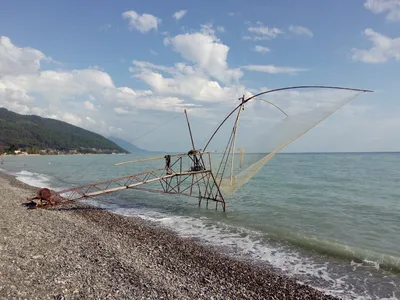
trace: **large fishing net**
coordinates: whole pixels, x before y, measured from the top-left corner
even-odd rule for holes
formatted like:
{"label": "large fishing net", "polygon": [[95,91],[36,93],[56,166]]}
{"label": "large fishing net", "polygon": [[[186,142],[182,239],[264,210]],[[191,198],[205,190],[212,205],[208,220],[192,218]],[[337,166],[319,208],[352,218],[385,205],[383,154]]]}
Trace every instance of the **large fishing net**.
{"label": "large fishing net", "polygon": [[299,138],[359,95],[367,91],[349,89],[322,87],[302,87],[300,88],[291,88],[264,94],[253,98],[237,109],[225,120],[206,146],[207,151],[213,151],[213,170],[221,190],[226,194],[231,195],[260,171],[268,161],[284,148]]}

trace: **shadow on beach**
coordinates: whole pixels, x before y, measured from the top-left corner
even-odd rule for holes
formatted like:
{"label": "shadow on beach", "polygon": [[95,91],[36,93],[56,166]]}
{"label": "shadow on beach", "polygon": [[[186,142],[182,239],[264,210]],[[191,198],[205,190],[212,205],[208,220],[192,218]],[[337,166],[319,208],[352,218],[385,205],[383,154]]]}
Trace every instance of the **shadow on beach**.
{"label": "shadow on beach", "polygon": [[31,201],[28,202],[25,202],[20,204],[28,209],[43,209],[57,211],[104,211],[107,209],[87,205],[83,205],[78,203],[65,205],[61,205],[52,207],[43,208],[37,207],[36,203]]}

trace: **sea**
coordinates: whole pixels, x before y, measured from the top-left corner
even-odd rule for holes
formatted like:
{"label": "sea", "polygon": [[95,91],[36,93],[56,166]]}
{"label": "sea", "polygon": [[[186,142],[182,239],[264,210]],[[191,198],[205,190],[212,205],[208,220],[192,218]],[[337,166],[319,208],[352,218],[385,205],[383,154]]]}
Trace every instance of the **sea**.
{"label": "sea", "polygon": [[[327,153],[295,154],[283,153],[277,155],[255,176],[232,196],[227,197],[226,213],[212,208],[198,207],[198,200],[194,198],[130,190],[86,200],[90,204],[101,207],[118,214],[148,219],[172,230],[182,237],[193,238],[204,244],[215,246],[216,251],[221,251],[241,259],[251,260],[256,264],[268,267],[329,294],[345,299],[400,299],[400,153]],[[45,156],[4,156],[1,170],[30,185],[61,190],[99,181],[141,172],[155,166],[149,163],[129,164],[115,167],[115,163],[141,158],[145,155],[119,155]]]}

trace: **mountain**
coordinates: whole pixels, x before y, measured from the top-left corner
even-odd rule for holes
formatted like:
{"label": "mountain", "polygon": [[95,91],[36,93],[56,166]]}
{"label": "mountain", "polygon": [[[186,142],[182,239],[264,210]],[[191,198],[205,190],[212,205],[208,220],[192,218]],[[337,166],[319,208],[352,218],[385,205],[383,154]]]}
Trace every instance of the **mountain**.
{"label": "mountain", "polygon": [[0,108],[0,147],[5,147],[16,146],[20,148],[53,149],[61,151],[65,151],[78,150],[78,152],[93,152],[93,148],[98,149],[94,152],[110,153],[111,152],[126,153],[127,151],[113,142],[100,135],[65,122],[33,115],[21,115],[8,110],[4,108]]}
{"label": "mountain", "polygon": [[138,153],[149,152],[149,151],[139,148],[131,143],[127,141],[113,136],[109,136],[108,139],[112,141],[119,146],[131,153]]}

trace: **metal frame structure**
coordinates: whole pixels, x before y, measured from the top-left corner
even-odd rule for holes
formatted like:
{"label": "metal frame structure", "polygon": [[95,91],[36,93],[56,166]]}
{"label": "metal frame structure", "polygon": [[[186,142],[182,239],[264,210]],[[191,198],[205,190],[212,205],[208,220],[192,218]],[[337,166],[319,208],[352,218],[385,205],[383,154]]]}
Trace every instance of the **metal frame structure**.
{"label": "metal frame structure", "polygon": [[[168,155],[164,157],[166,161],[174,158],[173,162],[162,169],[158,169],[96,183],[57,192],[53,191],[46,197],[37,197],[40,201],[38,206],[43,207],[47,207],[55,205],[64,204],[74,201],[95,197],[127,189],[131,189],[172,194],[177,194],[191,197],[195,197],[199,199],[199,207],[203,199],[207,201],[207,208],[210,200],[215,202],[215,208],[218,209],[218,202],[222,205],[223,212],[225,209],[225,200],[215,181],[214,175],[211,170],[211,163],[210,152],[198,152],[193,153],[172,155]],[[185,160],[190,163],[190,170],[185,169]],[[142,185],[156,183],[158,185],[147,188]],[[135,161],[135,162],[147,160],[146,159]]]}
{"label": "metal frame structure", "polygon": [[175,194],[198,198],[199,208],[203,200],[205,200],[207,209],[210,201],[215,202],[215,209],[218,210],[218,204],[222,205],[222,209],[225,213],[226,203],[212,170],[210,151],[206,152],[196,151],[189,121],[186,110],[185,111],[186,118],[193,149],[185,154],[176,154],[118,163],[116,165],[141,162],[153,160],[165,160],[165,167],[161,169],[157,169],[136,174],[122,177],[56,192],[45,188],[39,190],[36,196],[29,199],[30,201],[39,200],[35,202],[36,207],[46,208],[57,205],[64,204],[83,199],[96,197],[123,190],[130,189],[171,194]]}
{"label": "metal frame structure", "polygon": [[[201,206],[202,200],[206,200],[206,207],[208,207],[210,201],[215,202],[215,209],[218,209],[218,203],[220,203],[224,212],[226,209],[226,203],[223,195],[220,189],[221,183],[228,164],[230,154],[232,154],[232,164],[230,167],[230,180],[232,184],[233,162],[236,144],[237,130],[241,112],[248,101],[253,100],[261,100],[270,104],[280,110],[283,114],[287,115],[281,108],[265,99],[258,98],[259,96],[270,93],[285,90],[311,88],[334,89],[346,90],[362,92],[373,92],[369,90],[365,90],[332,86],[294,86],[265,91],[245,99],[244,96],[238,99],[242,101],[225,117],[211,136],[202,151],[196,150],[190,125],[186,110],[185,114],[192,147],[188,153],[182,154],[168,155],[119,163],[115,165],[119,165],[154,160],[164,160],[164,168],[118,178],[74,188],[57,192],[44,188],[40,189],[35,197],[28,199],[37,207],[45,208],[57,205],[108,194],[114,192],[129,189],[139,190],[169,194],[174,194],[195,197],[199,199],[198,205]],[[231,134],[225,149],[216,174],[215,176],[212,169],[210,153],[219,151],[205,151],[212,140],[221,127],[233,114],[233,113],[238,110]],[[277,151],[286,146],[282,145]]]}

